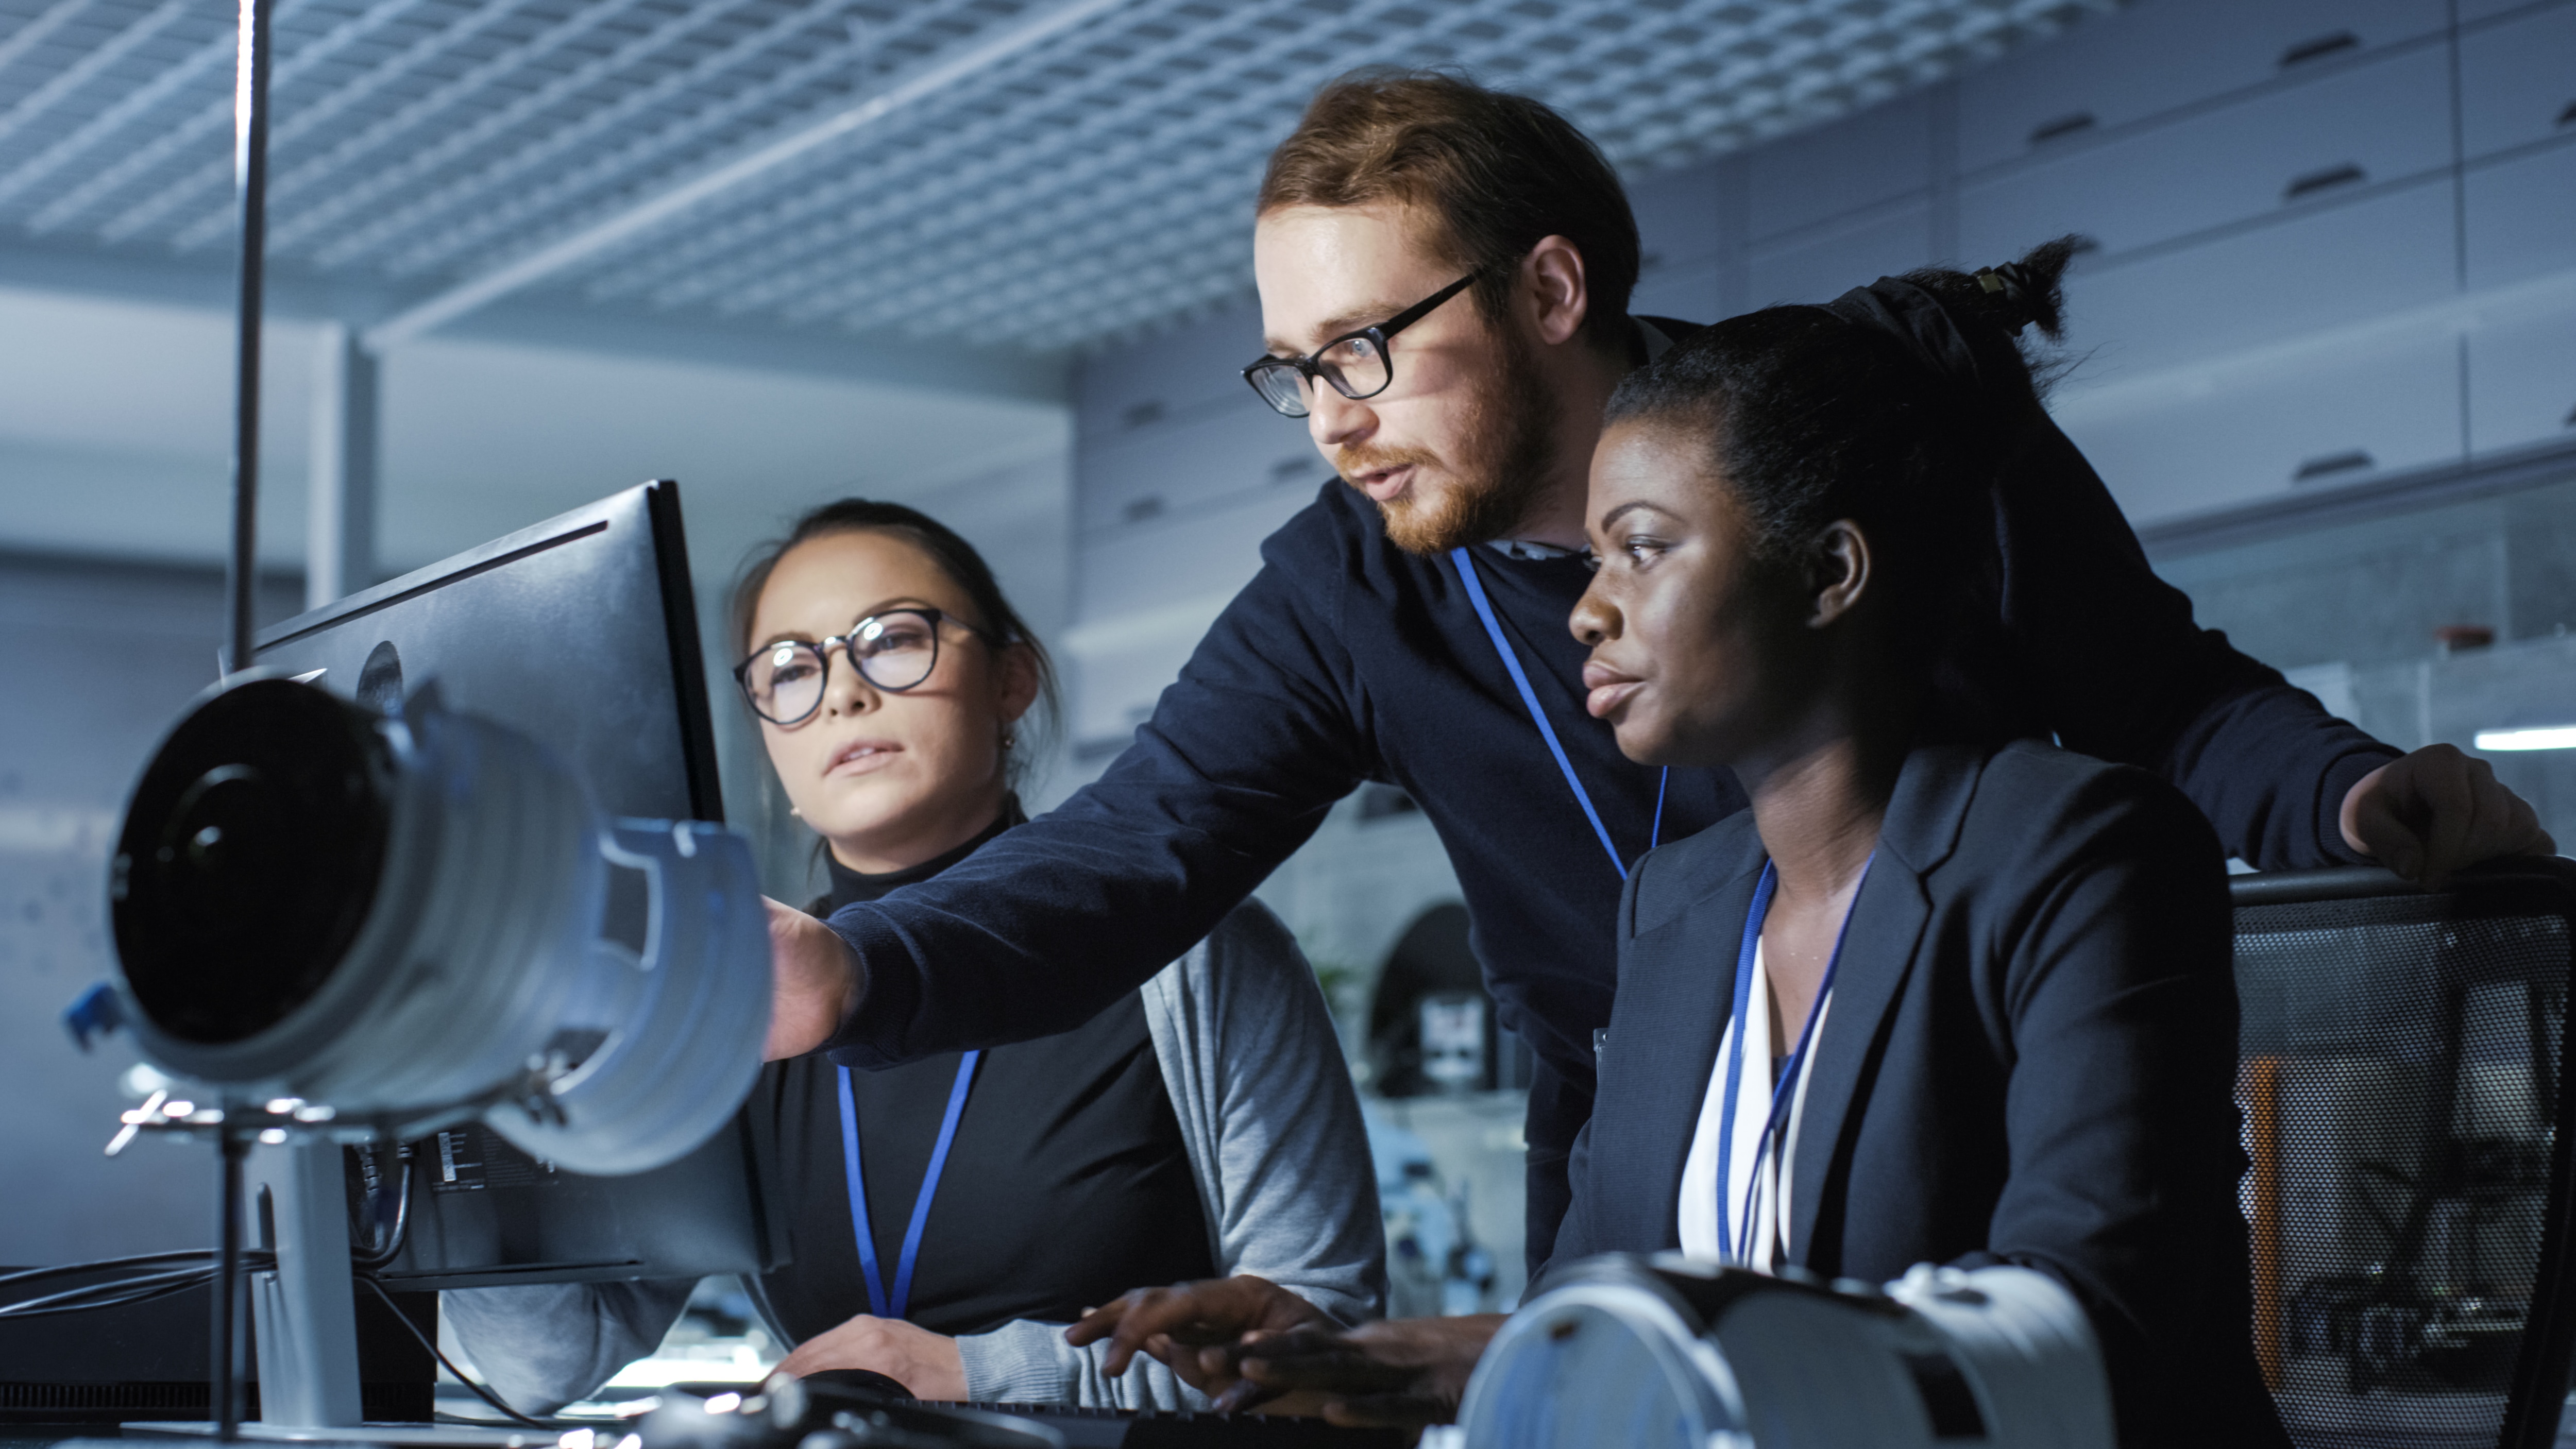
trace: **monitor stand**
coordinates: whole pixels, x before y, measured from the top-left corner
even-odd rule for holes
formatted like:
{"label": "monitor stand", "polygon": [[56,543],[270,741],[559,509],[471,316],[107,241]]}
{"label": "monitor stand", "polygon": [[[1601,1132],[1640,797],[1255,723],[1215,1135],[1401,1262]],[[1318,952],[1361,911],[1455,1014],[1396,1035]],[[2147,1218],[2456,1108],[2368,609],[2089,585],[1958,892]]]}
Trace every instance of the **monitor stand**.
{"label": "monitor stand", "polygon": [[[249,1169],[262,1210],[255,1220],[273,1229],[277,1270],[250,1275],[263,1417],[238,1426],[240,1440],[270,1443],[348,1443],[518,1449],[557,1445],[561,1431],[526,1427],[366,1423],[361,1413],[354,1297],[342,1148],[323,1138],[252,1151]],[[127,1438],[150,1435],[211,1439],[218,1427],[211,1422],[155,1421],[122,1424]]]}

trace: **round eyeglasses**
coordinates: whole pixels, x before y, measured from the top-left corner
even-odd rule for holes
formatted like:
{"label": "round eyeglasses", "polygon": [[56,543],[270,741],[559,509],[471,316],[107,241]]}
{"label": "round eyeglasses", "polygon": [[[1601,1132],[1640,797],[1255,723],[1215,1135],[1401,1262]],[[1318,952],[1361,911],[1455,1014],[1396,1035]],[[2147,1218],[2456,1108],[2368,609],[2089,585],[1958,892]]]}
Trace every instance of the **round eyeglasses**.
{"label": "round eyeglasses", "polygon": [[[818,712],[824,702],[832,653],[839,651],[871,686],[889,692],[904,692],[928,680],[938,660],[941,622],[950,618],[937,609],[899,609],[862,619],[846,634],[817,641],[779,640],[763,646],[732,671],[753,711],[761,718],[779,726],[796,724]],[[958,619],[959,626],[981,639],[985,632]]]}
{"label": "round eyeglasses", "polygon": [[1392,382],[1390,339],[1467,288],[1486,273],[1482,271],[1469,274],[1380,324],[1336,337],[1306,357],[1265,356],[1242,369],[1245,379],[1270,407],[1285,417],[1300,418],[1310,413],[1303,385],[1319,377],[1347,399],[1362,400],[1383,392]]}

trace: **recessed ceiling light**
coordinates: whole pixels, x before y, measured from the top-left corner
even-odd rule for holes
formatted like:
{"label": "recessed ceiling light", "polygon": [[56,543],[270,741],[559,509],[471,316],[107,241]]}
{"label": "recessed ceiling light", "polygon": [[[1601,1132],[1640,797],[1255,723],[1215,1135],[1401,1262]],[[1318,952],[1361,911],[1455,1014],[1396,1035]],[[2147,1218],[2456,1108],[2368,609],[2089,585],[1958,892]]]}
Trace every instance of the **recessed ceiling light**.
{"label": "recessed ceiling light", "polygon": [[2480,731],[2475,734],[2473,742],[2475,748],[2482,751],[2515,751],[2576,749],[2576,726],[2551,727]]}

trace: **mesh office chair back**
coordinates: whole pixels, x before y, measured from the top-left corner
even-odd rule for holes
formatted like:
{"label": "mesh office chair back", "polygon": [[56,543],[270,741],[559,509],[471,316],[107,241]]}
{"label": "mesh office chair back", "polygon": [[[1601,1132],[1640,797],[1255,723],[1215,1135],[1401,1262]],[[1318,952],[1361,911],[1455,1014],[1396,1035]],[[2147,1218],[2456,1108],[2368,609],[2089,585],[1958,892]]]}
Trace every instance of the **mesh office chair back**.
{"label": "mesh office chair back", "polygon": [[2576,1336],[2576,1304],[2571,1304],[2570,1163],[2564,1043],[2576,909],[2576,862],[2533,859],[2479,869],[2438,892],[2421,891],[2380,870],[2354,869],[2241,878],[2235,890],[2242,1054],[2239,1093],[2251,1166],[2242,1191],[2252,1238],[2257,1354],[2293,1441],[2305,1449],[2333,1446],[2546,1446],[2554,1441]]}

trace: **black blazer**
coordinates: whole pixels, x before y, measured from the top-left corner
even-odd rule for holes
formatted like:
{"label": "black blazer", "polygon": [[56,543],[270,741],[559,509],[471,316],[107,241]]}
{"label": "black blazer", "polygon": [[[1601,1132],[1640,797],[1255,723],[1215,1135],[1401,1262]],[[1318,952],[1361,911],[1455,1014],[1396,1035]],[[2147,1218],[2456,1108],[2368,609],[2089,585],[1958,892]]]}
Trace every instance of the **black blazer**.
{"label": "black blazer", "polygon": [[[2231,917],[2221,849],[2203,815],[2162,780],[2030,741],[1993,749],[1927,745],[1908,757],[1848,928],[1830,1015],[1816,1047],[1795,1159],[1790,1260],[1826,1275],[1887,1281],[1917,1262],[2026,1265],[2059,1279],[2090,1311],[2110,1374],[2124,1443],[2285,1443],[2252,1357],[2248,1248],[2235,1194],[2244,1165],[2232,1092],[2237,1056]],[[1599,1097],[1572,1157],[1573,1203],[1556,1256],[1677,1248],[1679,1182],[1730,1007],[1733,963],[1765,854],[1748,811],[1645,857],[1633,871],[1620,911],[1617,995],[1600,1052]]]}

